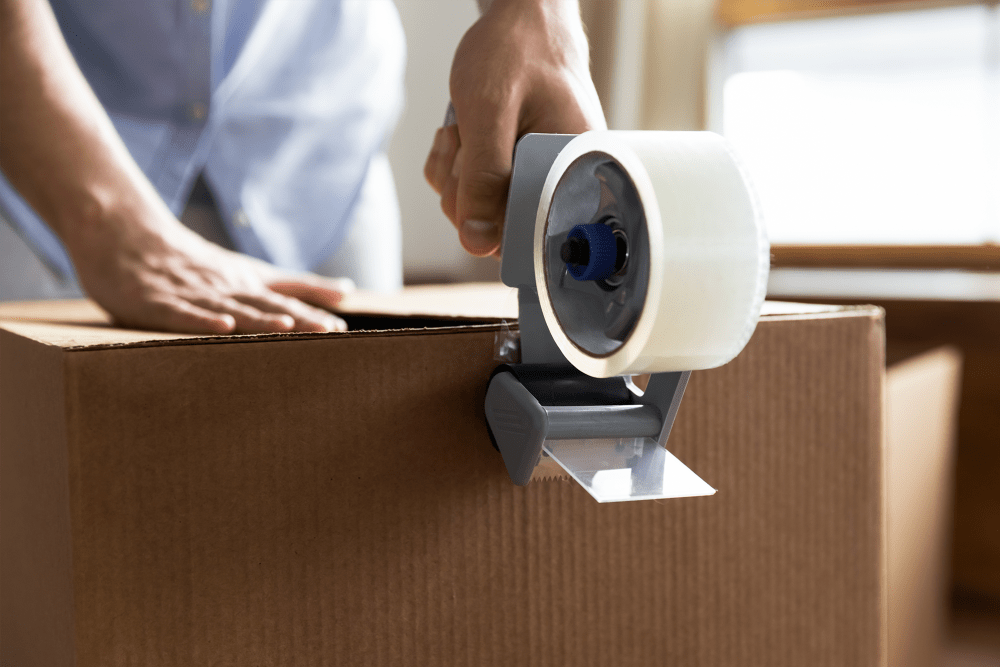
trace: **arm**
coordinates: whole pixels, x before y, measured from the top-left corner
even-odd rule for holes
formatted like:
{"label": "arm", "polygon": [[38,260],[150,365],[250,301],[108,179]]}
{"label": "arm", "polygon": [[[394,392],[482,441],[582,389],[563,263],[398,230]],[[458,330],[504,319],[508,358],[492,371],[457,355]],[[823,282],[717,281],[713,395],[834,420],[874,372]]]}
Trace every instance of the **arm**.
{"label": "arm", "polygon": [[285,331],[293,329],[321,331],[343,328],[343,321],[304,302],[332,308],[350,283],[310,276],[283,274],[270,265],[214,246],[180,224],[134,161],[72,57],[46,0],[0,0],[0,113],[0,166],[14,187],[62,239],[74,263],[83,288],[120,323],[137,327],[211,333]]}
{"label": "arm", "polygon": [[451,96],[458,124],[438,130],[425,167],[425,177],[441,197],[442,209],[459,231],[460,240],[467,251],[479,256],[499,253],[502,228],[514,146],[518,138],[528,132],[568,133],[573,134],[607,127],[590,75],[588,45],[580,17],[577,0],[494,0],[462,39],[455,56],[450,77]]}

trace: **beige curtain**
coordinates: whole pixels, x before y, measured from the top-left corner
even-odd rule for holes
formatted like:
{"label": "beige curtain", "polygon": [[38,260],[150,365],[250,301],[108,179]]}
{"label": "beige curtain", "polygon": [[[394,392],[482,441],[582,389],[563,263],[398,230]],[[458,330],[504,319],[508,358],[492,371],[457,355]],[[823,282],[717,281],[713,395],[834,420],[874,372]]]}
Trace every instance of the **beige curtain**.
{"label": "beige curtain", "polygon": [[581,10],[591,43],[592,72],[611,129],[703,130],[707,124],[708,70],[710,49],[717,32],[713,0],[581,0]]}

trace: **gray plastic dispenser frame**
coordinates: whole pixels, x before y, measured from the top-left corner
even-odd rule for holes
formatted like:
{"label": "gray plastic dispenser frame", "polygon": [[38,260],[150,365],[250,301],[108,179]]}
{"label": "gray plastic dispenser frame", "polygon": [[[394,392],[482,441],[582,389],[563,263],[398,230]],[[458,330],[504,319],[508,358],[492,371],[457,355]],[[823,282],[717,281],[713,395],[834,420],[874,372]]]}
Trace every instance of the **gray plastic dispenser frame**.
{"label": "gray plastic dispenser frame", "polygon": [[[668,453],[660,451],[658,459],[648,455],[651,448],[665,446],[691,371],[652,374],[645,391],[640,391],[629,377],[594,378],[577,371],[560,351],[549,332],[540,307],[534,271],[533,245],[537,212],[545,180],[557,155],[576,135],[529,134],[520,139],[515,151],[503,238],[501,278],[505,284],[518,289],[521,363],[498,366],[490,382],[485,399],[485,411],[491,436],[515,485],[526,485],[544,453],[551,455],[598,500],[618,500],[681,495],[705,495],[715,492]],[[589,447],[594,442],[605,441],[605,452],[590,458],[610,469],[628,468],[630,490],[602,498],[589,483],[600,470],[575,471],[557,455],[559,441],[573,441],[576,447]],[[679,468],[682,481],[695,480],[694,491],[673,493],[664,487],[664,455],[669,458],[667,477]],[[637,443],[632,457],[624,443]],[[649,494],[636,491],[652,486],[655,490]],[[632,257],[629,262],[643,262],[646,258]],[[626,452],[613,461],[615,452]]]}

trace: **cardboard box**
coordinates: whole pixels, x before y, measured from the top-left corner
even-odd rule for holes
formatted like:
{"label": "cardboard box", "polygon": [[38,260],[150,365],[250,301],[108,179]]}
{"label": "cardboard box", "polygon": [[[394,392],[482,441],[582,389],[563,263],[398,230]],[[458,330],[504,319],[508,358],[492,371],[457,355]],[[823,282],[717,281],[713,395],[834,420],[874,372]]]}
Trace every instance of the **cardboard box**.
{"label": "cardboard box", "polygon": [[487,436],[481,408],[503,314],[516,304],[504,287],[414,290],[394,299],[353,300],[350,333],[201,338],[114,329],[87,303],[0,305],[0,661],[5,665],[542,665],[829,666],[886,664],[888,631],[883,437],[883,321],[880,309],[770,304],[745,352],[723,368],[693,373],[668,448],[719,491],[714,497],[599,505],[573,483],[555,476],[514,487]]}
{"label": "cardboard box", "polygon": [[886,454],[888,518],[889,663],[891,667],[940,667],[943,663],[948,621],[949,555],[951,540],[955,450],[959,389],[962,379],[962,357],[955,348],[943,347],[916,354],[890,348],[890,364],[886,376]]}
{"label": "cardboard box", "polygon": [[[997,274],[986,271],[952,271],[827,269],[818,261],[815,269],[772,269],[771,278],[784,275],[770,286],[775,299],[842,304],[865,303],[881,306],[886,313],[889,360],[946,345],[960,351],[963,367],[957,421],[951,555],[951,586],[958,600],[1000,609],[1000,483],[1000,332],[1000,293],[996,289]],[[815,247],[807,250],[820,260],[830,261],[851,254],[850,249]],[[885,247],[867,254],[868,261],[884,261],[888,256]],[[988,246],[968,246],[971,251],[991,252]],[[925,249],[939,257],[943,249]],[[921,246],[912,246],[906,252],[918,252]]]}

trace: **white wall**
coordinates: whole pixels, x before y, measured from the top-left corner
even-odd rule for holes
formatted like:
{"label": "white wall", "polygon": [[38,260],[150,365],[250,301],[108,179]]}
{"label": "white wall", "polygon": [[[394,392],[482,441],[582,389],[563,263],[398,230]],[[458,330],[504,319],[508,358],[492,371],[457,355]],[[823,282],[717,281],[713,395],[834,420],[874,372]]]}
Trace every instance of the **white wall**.
{"label": "white wall", "polygon": [[406,79],[406,107],[390,145],[389,154],[395,176],[403,224],[404,275],[408,282],[497,279],[498,263],[493,259],[478,259],[470,256],[461,248],[455,229],[441,211],[438,197],[423,178],[423,166],[436,129],[441,125],[449,98],[448,79],[454,51],[465,31],[479,17],[475,0],[395,0],[407,38],[408,60]]}

